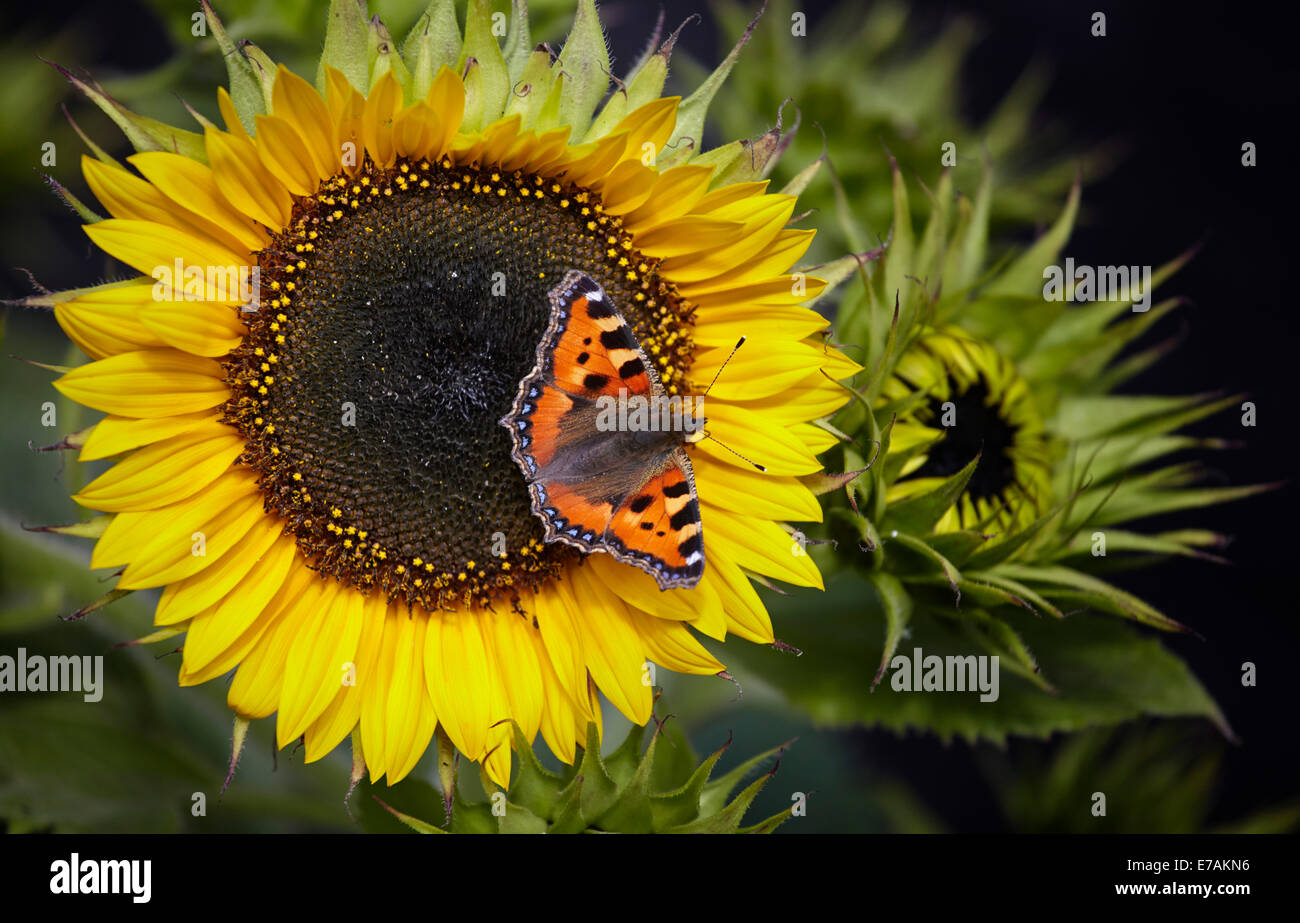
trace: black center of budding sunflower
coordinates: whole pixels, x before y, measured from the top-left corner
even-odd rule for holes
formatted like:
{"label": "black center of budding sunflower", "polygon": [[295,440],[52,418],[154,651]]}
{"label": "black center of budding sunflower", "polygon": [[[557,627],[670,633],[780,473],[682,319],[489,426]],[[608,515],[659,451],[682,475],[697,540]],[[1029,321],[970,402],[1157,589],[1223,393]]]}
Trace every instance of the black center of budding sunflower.
{"label": "black center of budding sunflower", "polygon": [[594,194],[549,178],[404,161],[384,172],[368,161],[359,175],[329,180],[315,196],[297,200],[290,225],[259,256],[262,307],[244,318],[251,333],[226,362],[233,394],[225,415],[249,440],[241,460],[257,470],[268,508],[281,516],[314,567],[352,585],[430,608],[486,602],[553,576],[576,551],[544,543],[522,474],[510,456],[510,436],[498,421],[509,411],[521,380],[532,370],[551,309],[548,293],[573,268],[599,281],[674,382],[689,363],[688,309]]}
{"label": "black center of budding sunflower", "polygon": [[[913,473],[914,477],[949,477],[962,469],[979,453],[980,459],[965,490],[975,500],[1003,497],[1005,491],[1017,481],[1013,453],[1017,429],[1001,417],[998,403],[989,404],[990,390],[982,380],[972,384],[963,392],[950,395],[952,409],[945,409],[941,400],[933,398],[929,403],[927,424],[944,428],[945,437],[927,451],[927,461]],[[955,418],[951,426],[942,427],[946,418]]]}

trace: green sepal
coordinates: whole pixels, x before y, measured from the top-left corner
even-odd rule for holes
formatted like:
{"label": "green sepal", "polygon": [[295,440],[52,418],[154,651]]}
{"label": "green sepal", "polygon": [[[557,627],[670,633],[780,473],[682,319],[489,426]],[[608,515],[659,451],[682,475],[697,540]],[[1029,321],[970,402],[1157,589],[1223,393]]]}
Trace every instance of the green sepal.
{"label": "green sepal", "polygon": [[68,122],[80,139],[97,159],[104,163],[124,169],[123,165],[92,140],[72,117],[64,106],[64,113]]}
{"label": "green sepal", "polygon": [[370,86],[374,87],[384,74],[391,72],[403,91],[404,103],[409,104],[415,99],[412,75],[405,64],[389,31],[377,15],[369,20],[368,33],[368,42],[370,65],[369,75]]}
{"label": "green sepal", "polygon": [[559,123],[572,126],[574,139],[585,136],[598,103],[604,97],[609,84],[611,65],[601,23],[593,0],[579,0],[572,28],[555,65],[556,71],[562,71],[567,77],[566,93],[560,104]]}
{"label": "green sepal", "polygon": [[674,166],[691,160],[702,151],[703,130],[708,110],[719,89],[735,66],[745,45],[749,42],[758,21],[757,15],[750,23],[740,38],[726,57],[712,73],[678,107],[676,126],[665,148],[673,152],[664,162],[665,167]]}
{"label": "green sepal", "polygon": [[252,135],[255,129],[254,116],[268,113],[263,96],[261,84],[253,65],[245,55],[241,47],[230,38],[223,24],[207,0],[201,0],[201,7],[224,60],[228,75],[230,97],[245,131]]}
{"label": "green sepal", "polygon": [[916,534],[929,533],[948,510],[957,502],[979,463],[982,454],[978,453],[962,469],[942,481],[939,485],[929,492],[891,504],[886,511],[881,528],[886,532],[895,529]]}
{"label": "green sepal", "polygon": [[[701,795],[701,817],[695,821],[667,829],[667,833],[710,833],[714,834],[739,832],[740,823],[753,800],[777,771],[780,756],[792,741],[750,759],[718,780],[706,784]],[[771,770],[765,773],[745,788],[731,802],[727,801],[737,784],[758,765],[773,756],[777,757],[776,763]],[[774,819],[769,818],[757,826],[767,824]]]}
{"label": "green sepal", "polygon": [[[684,784],[673,790],[650,795],[649,800],[652,816],[652,823],[655,830],[663,830],[690,822],[699,815],[703,791],[718,760],[731,744],[730,738],[698,766]],[[685,746],[685,739],[682,735],[682,742],[677,746]]]}
{"label": "green sepal", "polygon": [[601,758],[599,733],[595,724],[588,722],[586,744],[572,780],[569,784],[569,789],[576,787],[580,790],[579,805],[582,817],[587,825],[597,819],[612,806],[618,795],[618,787],[609,774]]}
{"label": "green sepal", "polygon": [[62,75],[88,98],[119,127],[137,152],[152,151],[166,151],[178,153],[191,159],[207,164],[207,157],[203,136],[193,132],[177,128],[133,112],[107,94],[95,80],[83,81],[58,65],[52,64]]}
{"label": "green sepal", "polygon": [[372,796],[375,801],[386,811],[402,823],[418,833],[425,834],[444,834],[448,832],[429,823],[402,812],[389,805],[377,796]]}
{"label": "green sepal", "polygon": [[44,178],[56,195],[81,219],[84,224],[92,224],[104,220],[104,218],[84,204],[79,198],[50,175],[42,174]]}
{"label": "green sepal", "polygon": [[968,529],[961,529],[948,532],[936,533],[927,537],[926,541],[929,545],[959,568],[964,566],[977,549],[989,541],[990,536],[982,532]]}
{"label": "green sepal", "polygon": [[462,118],[462,125],[467,127],[480,125],[484,104],[483,71],[477,60],[472,58],[465,63],[462,74],[465,91],[465,103]]}
{"label": "green sepal", "polygon": [[1078,212],[1081,195],[1081,182],[1076,178],[1070,189],[1065,206],[1061,214],[1047,232],[1007,267],[986,291],[987,295],[1019,295],[1025,297],[1041,297],[1044,282],[1043,273],[1044,267],[1057,263],[1061,251],[1073,228]]}
{"label": "green sepal", "polygon": [[514,748],[518,763],[517,771],[510,788],[511,802],[549,821],[563,786],[560,776],[543,767],[519,727],[512,721]]}
{"label": "green sepal", "polygon": [[639,752],[644,726],[634,725],[622,746],[607,762],[608,768],[620,787],[620,791],[615,803],[599,818],[602,828],[629,833],[652,833],[655,828],[649,785],[659,739],[658,732],[653,736],[643,758]]}
{"label": "green sepal", "polygon": [[331,66],[339,70],[347,79],[351,85],[364,95],[370,91],[370,30],[366,19],[364,0],[330,0],[324,46],[316,74],[316,88],[324,97],[326,89],[326,67]]}
{"label": "green sepal", "polygon": [[506,117],[517,114],[521,116],[521,129],[530,130],[537,126],[542,109],[549,97],[555,76],[549,54],[545,49],[539,49],[531,54],[520,75],[513,85],[504,113]]}
{"label": "green sepal", "polygon": [[905,578],[912,573],[923,573],[937,571],[941,574],[955,596],[955,607],[960,607],[961,597],[960,582],[962,578],[959,570],[941,554],[920,538],[892,528],[883,535],[885,542],[901,546],[902,553],[894,557],[895,570]]}
{"label": "green sepal", "polygon": [[[1151,535],[1116,529],[1103,529],[1107,553],[1114,551],[1159,555],[1173,555],[1198,558],[1219,563],[1228,563],[1224,558],[1201,550],[1206,547],[1222,547],[1228,542],[1226,537],[1213,531],[1196,529],[1173,531]],[[1092,540],[1090,536],[1078,534],[1064,547],[1057,552],[1056,558],[1091,555]]]}
{"label": "green sepal", "polygon": [[408,66],[411,74],[413,99],[422,99],[426,97],[436,75],[443,66],[453,67],[460,57],[461,33],[456,17],[453,0],[432,0],[410,31],[402,46],[402,57]]}
{"label": "green sepal", "polygon": [[449,832],[459,834],[481,834],[498,832],[498,817],[493,814],[491,801],[470,803],[463,797],[462,786],[456,785],[453,791],[451,816],[448,828]]}
{"label": "green sepal", "polygon": [[241,51],[251,66],[256,79],[262,97],[263,111],[269,114],[273,109],[273,90],[277,66],[266,53],[251,41],[241,42]]}
{"label": "green sepal", "polygon": [[533,43],[531,37],[529,18],[526,0],[511,0],[511,12],[508,30],[504,43],[504,56],[512,85],[520,79],[533,51]]}
{"label": "green sepal", "polygon": [[964,573],[964,579],[977,583],[982,582],[1011,594],[1028,605],[1023,607],[1041,613],[1045,613],[1057,619],[1065,619],[1065,615],[1059,608],[1032,589],[998,571],[977,571],[968,569]]}
{"label": "green sepal", "polygon": [[885,620],[886,633],[880,663],[871,684],[873,690],[880,681],[903,635],[912,614],[912,600],[900,580],[893,575],[882,571],[877,571],[867,575],[868,580],[878,597]]}
{"label": "green sepal", "polygon": [[779,110],[776,125],[753,140],[745,139],[740,141],[741,155],[714,176],[714,185],[718,186],[741,182],[753,182],[767,177],[788,145],[795,129],[785,132],[783,126],[783,116]]}
{"label": "green sepal", "polygon": [[468,98],[463,122],[465,129],[482,129],[499,118],[505,107],[511,86],[511,81],[498,39],[492,32],[492,12],[489,0],[471,0],[467,13],[464,40],[456,66],[457,71],[464,73],[471,58],[476,64],[477,77],[474,92],[476,97],[472,120],[470,104]]}
{"label": "green sepal", "polygon": [[1053,600],[1069,602],[1084,605],[1127,618],[1167,631],[1186,632],[1191,630],[1165,615],[1146,602],[1097,578],[1063,566],[1028,566],[1011,563],[1005,563],[998,569],[1012,578],[1036,587],[1042,595]]}

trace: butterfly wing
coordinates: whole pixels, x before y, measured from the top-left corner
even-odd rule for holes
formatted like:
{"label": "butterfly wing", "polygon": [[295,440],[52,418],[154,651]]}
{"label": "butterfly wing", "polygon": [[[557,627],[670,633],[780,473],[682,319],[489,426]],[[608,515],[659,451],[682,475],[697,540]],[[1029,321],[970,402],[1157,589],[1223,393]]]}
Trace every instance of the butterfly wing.
{"label": "butterfly wing", "polygon": [[690,461],[684,450],[676,449],[667,459],[667,463],[624,499],[613,514],[604,534],[605,545],[616,559],[639,567],[654,576],[661,589],[693,587],[703,575],[705,563],[700,510]]}
{"label": "butterfly wing", "polygon": [[693,474],[679,438],[667,433],[647,442],[628,432],[604,432],[597,426],[600,398],[626,396],[656,397],[663,394],[662,385],[626,320],[620,315],[596,281],[574,270],[551,292],[552,318],[537,350],[537,365],[522,382],[512,409],[500,422],[512,432],[512,456],[527,478],[535,512],[543,521],[547,541],[559,541],[589,552],[604,551],[653,575],[662,587],[694,585],[703,569],[703,553]]}

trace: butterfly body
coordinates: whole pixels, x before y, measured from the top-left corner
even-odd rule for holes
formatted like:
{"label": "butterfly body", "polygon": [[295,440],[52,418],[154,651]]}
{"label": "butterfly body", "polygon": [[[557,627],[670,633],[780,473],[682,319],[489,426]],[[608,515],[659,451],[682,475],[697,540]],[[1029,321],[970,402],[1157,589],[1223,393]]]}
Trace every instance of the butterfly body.
{"label": "butterfly body", "polygon": [[[523,380],[511,410],[500,422],[511,432],[512,455],[528,482],[534,513],[543,521],[546,541],[558,541],[588,552],[603,552],[650,573],[662,589],[694,587],[705,567],[701,520],[693,473],[685,446],[701,438],[700,419],[684,410],[681,398],[667,398],[657,374],[629,326],[594,279],[574,270],[551,292],[552,318],[537,350],[537,365]],[[674,401],[675,416],[666,409]]]}

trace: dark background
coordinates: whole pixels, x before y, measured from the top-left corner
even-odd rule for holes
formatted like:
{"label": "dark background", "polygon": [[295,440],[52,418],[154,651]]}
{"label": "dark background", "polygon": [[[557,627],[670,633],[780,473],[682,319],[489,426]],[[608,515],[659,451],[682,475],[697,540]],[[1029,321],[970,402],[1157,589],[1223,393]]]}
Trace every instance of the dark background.
{"label": "dark background", "polygon": [[[989,110],[1033,56],[1046,60],[1054,74],[1042,113],[1068,126],[1081,151],[1089,141],[1126,141],[1127,154],[1107,176],[1085,178],[1085,218],[1066,251],[1080,264],[1161,264],[1201,240],[1199,255],[1160,292],[1193,302],[1162,321],[1139,346],[1181,334],[1182,347],[1127,387],[1145,393],[1244,392],[1258,407],[1258,426],[1244,430],[1236,412],[1224,412],[1191,427],[1191,433],[1242,440],[1242,448],[1210,456],[1214,482],[1226,485],[1294,480],[1295,377],[1300,369],[1291,277],[1296,247],[1297,58],[1294,14],[1275,4],[1110,4],[1105,38],[1089,34],[1096,2],[919,3],[913,3],[919,24],[935,30],[956,15],[975,14],[986,29],[964,73],[965,104],[974,118]],[[1266,495],[1218,508],[1162,517],[1160,528],[1207,527],[1234,536],[1227,567],[1180,559],[1117,580],[1205,636],[1166,638],[1216,698],[1243,744],[1228,749],[1210,822],[1237,817],[1296,796],[1295,677],[1298,673],[1296,491],[1292,483]],[[962,745],[944,746],[930,738],[859,731],[835,733],[866,764],[907,781],[951,830],[1000,830],[1004,823],[979,774],[982,755]],[[33,53],[51,36],[79,36],[66,59],[98,73],[144,70],[170,57],[169,39],[148,9],[131,2],[34,4],[19,23],[11,6],[0,15],[0,32],[31,36]],[[0,263],[0,297],[18,297],[31,292],[20,266],[57,288],[96,280],[102,273],[75,221],[51,196],[37,200],[26,194],[41,181],[29,172],[20,193],[1,197],[4,253]],[[610,1],[602,6],[617,72],[635,58],[657,12],[652,3]],[[680,47],[698,60],[716,61],[721,40],[711,19],[698,3],[665,2],[669,28],[699,10],[705,21],[686,28]],[[1258,687],[1240,686],[1242,662],[1258,665]],[[1256,142],[1258,166],[1241,166],[1241,144]],[[826,3],[803,4],[814,26]],[[805,119],[834,120],[835,113],[804,112]],[[95,113],[96,139],[111,138]]]}

